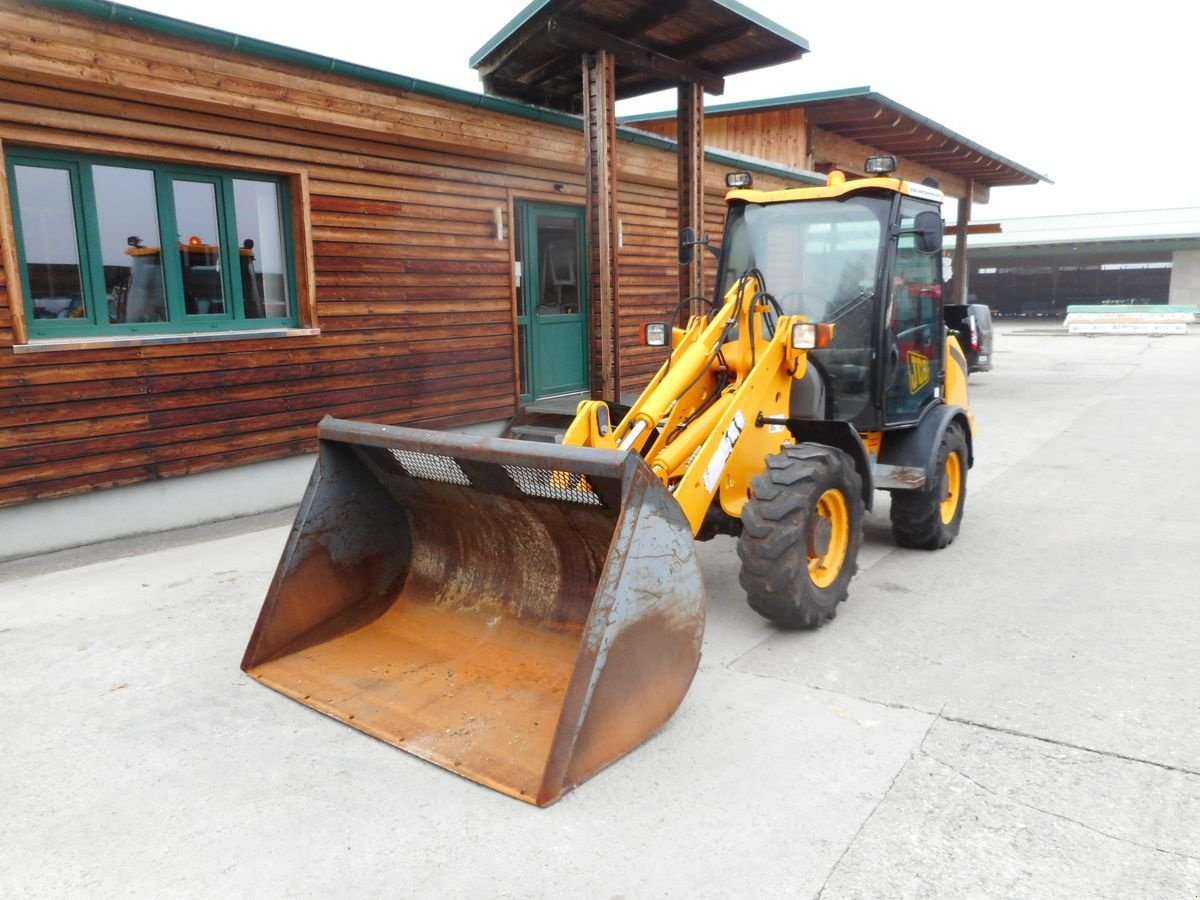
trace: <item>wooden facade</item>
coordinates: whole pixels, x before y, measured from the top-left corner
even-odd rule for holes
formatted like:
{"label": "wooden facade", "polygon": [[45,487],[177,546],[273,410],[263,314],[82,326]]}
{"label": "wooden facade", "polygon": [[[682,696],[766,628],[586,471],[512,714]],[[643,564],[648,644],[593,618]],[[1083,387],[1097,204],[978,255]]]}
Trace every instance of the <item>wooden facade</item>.
{"label": "wooden facade", "polygon": [[[583,130],[564,117],[549,119],[414,82],[411,88],[319,71],[311,65],[215,46],[210,41],[14,0],[0,0],[0,154],[40,148],[277,175],[288,185],[299,326],[278,333],[58,342],[31,339],[23,305],[11,206],[0,157],[0,506],[289,456],[315,449],[315,423],[325,415],[443,429],[507,419],[518,409],[514,208],[524,200],[583,206]],[[677,300],[676,165],[671,148],[619,138],[616,153],[621,228],[619,330],[620,377],[625,391],[642,386],[661,360],[661,352],[637,346],[640,322],[664,317]],[[707,227],[717,238],[723,214],[724,168],[708,163],[705,186]],[[767,188],[792,184],[781,174],[758,176]]]}
{"label": "wooden facade", "polygon": [[[809,134],[803,107],[785,107],[777,109],[737,113],[707,114],[704,123],[706,145],[802,169],[812,169]],[[674,118],[664,118],[637,122],[636,128],[675,139],[677,128]]]}
{"label": "wooden facade", "polygon": [[[868,156],[886,155],[888,151],[814,126],[809,122],[804,107],[797,105],[750,111],[706,115],[705,130],[707,146],[796,168],[825,173],[837,169],[854,176],[862,176],[864,162]],[[930,176],[937,179],[943,192],[949,197],[964,198],[970,194],[967,178],[919,163],[899,155],[897,176],[917,183]],[[670,138],[675,138],[676,127],[673,117],[635,123],[638,129]]]}

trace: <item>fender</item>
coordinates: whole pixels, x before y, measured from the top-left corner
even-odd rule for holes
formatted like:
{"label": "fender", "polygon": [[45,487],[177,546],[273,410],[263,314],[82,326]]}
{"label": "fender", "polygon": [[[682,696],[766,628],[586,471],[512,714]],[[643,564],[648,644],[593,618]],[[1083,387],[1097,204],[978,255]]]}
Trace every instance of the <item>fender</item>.
{"label": "fender", "polygon": [[874,486],[873,469],[868,452],[860,436],[850,423],[836,420],[820,420],[789,418],[786,423],[795,442],[820,444],[842,450],[850,456],[862,481],[862,498],[866,509],[871,511],[873,504]]}
{"label": "fender", "polygon": [[925,473],[924,484],[933,484],[937,475],[935,471],[937,451],[944,433],[952,422],[959,422],[966,438],[968,468],[973,467],[973,435],[968,415],[964,407],[943,403],[928,406],[914,427],[886,432],[879,455],[878,462],[882,465],[910,469],[919,469]]}

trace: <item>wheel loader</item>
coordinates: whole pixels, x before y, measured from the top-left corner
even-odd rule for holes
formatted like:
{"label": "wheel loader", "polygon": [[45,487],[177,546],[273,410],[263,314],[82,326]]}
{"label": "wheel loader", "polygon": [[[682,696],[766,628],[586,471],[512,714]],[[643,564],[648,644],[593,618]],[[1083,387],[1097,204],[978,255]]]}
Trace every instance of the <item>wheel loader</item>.
{"label": "wheel loader", "polygon": [[[654,734],[678,707],[698,667],[706,602],[696,543],[720,534],[736,535],[742,585],[753,610],[784,628],[814,628],[834,616],[855,571],[864,515],[878,490],[889,491],[893,536],[904,547],[938,549],[953,541],[961,525],[974,438],[963,353],[942,323],[940,191],[884,173],[850,181],[834,172],[824,186],[768,192],[755,190],[741,172],[732,178],[715,299],[685,298],[673,320],[643,325],[645,343],[670,347],[666,360],[631,408],[584,400],[559,446],[327,419],[320,424],[319,460],[244,657],[242,669],[276,690],[407,751],[514,797],[545,806]],[[707,241],[684,229],[681,263]]]}

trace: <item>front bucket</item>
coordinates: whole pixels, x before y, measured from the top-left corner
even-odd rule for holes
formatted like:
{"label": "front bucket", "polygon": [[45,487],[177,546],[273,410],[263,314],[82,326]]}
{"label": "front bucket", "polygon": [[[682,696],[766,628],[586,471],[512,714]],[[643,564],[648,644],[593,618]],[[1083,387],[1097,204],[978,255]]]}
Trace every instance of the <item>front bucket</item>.
{"label": "front bucket", "polygon": [[317,465],[241,665],[250,675],[288,696],[409,752],[497,790],[545,806],[654,734],[678,707],[698,667],[706,600],[690,528],[677,503],[636,454],[434,432],[324,419]]}

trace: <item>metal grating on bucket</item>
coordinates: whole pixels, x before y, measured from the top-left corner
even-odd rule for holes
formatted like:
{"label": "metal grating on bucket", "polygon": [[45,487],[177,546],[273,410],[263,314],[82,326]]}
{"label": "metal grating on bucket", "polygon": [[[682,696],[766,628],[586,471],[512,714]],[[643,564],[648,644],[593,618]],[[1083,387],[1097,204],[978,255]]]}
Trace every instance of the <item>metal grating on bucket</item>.
{"label": "metal grating on bucket", "polygon": [[452,457],[397,449],[389,449],[396,460],[412,478],[465,486],[471,486],[471,480]]}
{"label": "metal grating on bucket", "polygon": [[589,485],[585,476],[569,472],[530,468],[505,464],[504,469],[519,489],[527,495],[588,505],[603,506],[601,499]]}

